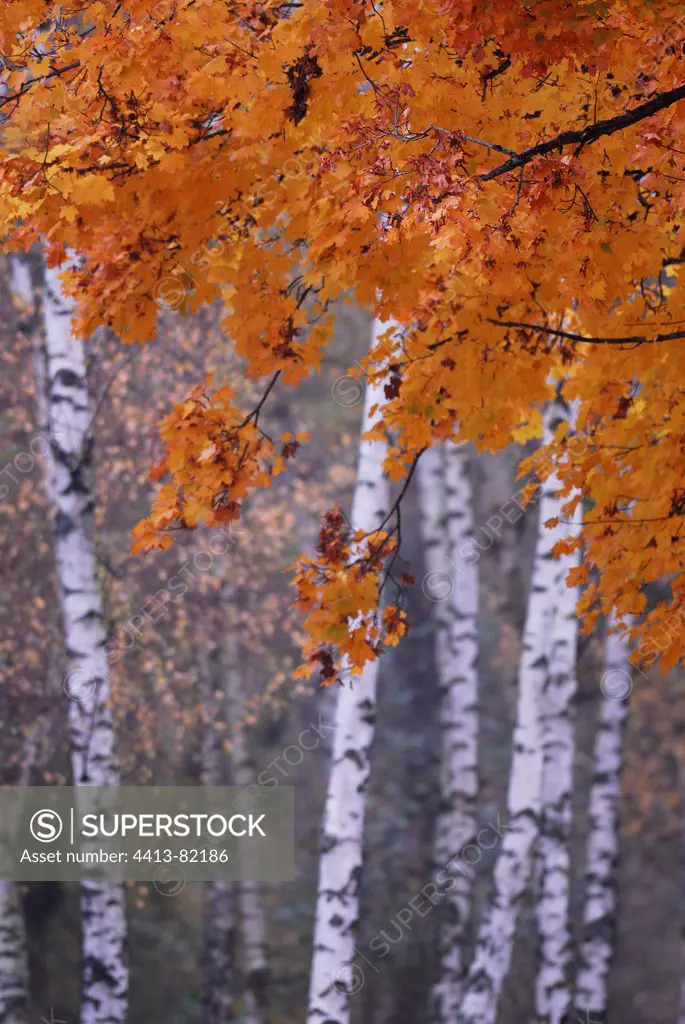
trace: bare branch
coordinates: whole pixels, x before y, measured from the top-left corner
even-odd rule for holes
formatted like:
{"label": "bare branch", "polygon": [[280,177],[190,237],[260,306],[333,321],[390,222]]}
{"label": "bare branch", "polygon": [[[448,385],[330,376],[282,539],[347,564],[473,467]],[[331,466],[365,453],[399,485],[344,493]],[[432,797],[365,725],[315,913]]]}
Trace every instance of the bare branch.
{"label": "bare branch", "polygon": [[587,336],[542,325],[513,321],[504,321],[488,318],[487,322],[506,328],[517,328],[546,334],[580,343],[617,345],[630,344],[645,344],[658,343],[685,338],[685,331],[679,331],[668,333],[661,333],[652,337],[635,335],[618,337],[601,337]]}
{"label": "bare branch", "polygon": [[21,88],[14,92],[6,95],[0,98],[0,107],[3,107],[15,100],[19,99],[23,95],[33,86],[39,82],[48,80],[76,69],[81,66],[80,61],[77,60],[61,68],[55,68],[46,74],[37,76],[24,83]]}

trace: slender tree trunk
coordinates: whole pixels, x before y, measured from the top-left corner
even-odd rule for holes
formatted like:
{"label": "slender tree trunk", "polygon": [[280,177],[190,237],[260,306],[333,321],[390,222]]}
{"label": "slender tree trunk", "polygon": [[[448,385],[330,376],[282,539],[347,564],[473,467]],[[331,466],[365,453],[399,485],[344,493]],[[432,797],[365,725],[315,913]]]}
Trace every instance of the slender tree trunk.
{"label": "slender tree trunk", "polygon": [[[624,636],[619,634],[608,634],[606,640],[604,672],[601,682],[602,695],[599,720],[594,749],[594,778],[591,788],[589,806],[589,833],[587,843],[585,877],[585,900],[581,939],[579,947],[581,965],[576,980],[576,1007],[594,1024],[602,1024],[607,1020],[608,998],[608,975],[615,951],[617,901],[616,874],[619,851],[620,776],[623,764],[623,740],[628,711],[628,699],[631,687],[631,666],[628,660],[629,646]],[[614,624],[613,616],[609,621],[609,628]]]}
{"label": "slender tree trunk", "polygon": [[[423,583],[424,594],[434,602],[435,652],[440,697],[439,715],[441,738],[440,805],[436,827],[434,855],[436,867],[444,870],[476,836],[477,755],[477,635],[478,581],[477,560],[461,554],[473,533],[472,497],[466,448],[447,443],[434,446],[423,455],[417,467],[422,530],[428,571]],[[439,929],[439,976],[432,994],[432,1018],[440,1024],[454,1021],[459,1007],[464,971],[464,950],[470,922],[474,867],[457,859],[458,869],[450,872],[450,890],[443,894],[441,913],[444,917]]]}
{"label": "slender tree trunk", "polygon": [[677,1024],[685,1024],[685,769],[679,761],[677,782],[680,801],[681,829],[681,876],[682,882],[680,916],[680,952],[683,975],[681,979]]}
{"label": "slender tree trunk", "polygon": [[[18,885],[13,882],[0,882],[0,1024],[29,1024],[29,948],[24,911]],[[22,306],[23,317],[32,317],[35,313],[34,295],[28,264],[24,261],[12,256],[10,264],[11,291]],[[25,759],[19,785],[28,785],[31,765]],[[35,744],[31,735],[30,747],[35,757]]]}
{"label": "slender tree trunk", "polygon": [[245,1024],[264,1024],[268,1019],[268,966],[265,921],[262,891],[258,882],[245,882],[239,883],[238,894],[243,961],[245,971],[243,1016]]}
{"label": "slender tree trunk", "polygon": [[[557,478],[552,474],[541,487],[540,522],[524,633],[512,758],[507,801],[509,820],[495,868],[490,903],[478,935],[474,957],[466,981],[458,1021],[462,1024],[494,1024],[502,985],[509,969],[518,915],[531,875],[534,845],[538,837],[541,806],[543,761],[541,740],[540,701],[549,670],[551,643],[560,576],[559,564],[552,554],[553,545],[563,536],[563,527],[544,528],[545,521],[560,516],[565,499],[559,498]],[[564,413],[556,402],[548,404],[545,415],[545,441],[549,440],[555,424]]]}
{"label": "slender tree trunk", "polygon": [[[236,884],[230,881],[214,880],[204,884],[203,1002],[203,1024],[228,1024],[235,1019],[236,917]],[[216,648],[201,652],[199,660],[203,725],[202,734],[202,785],[207,786],[221,786],[226,784],[226,755],[224,749],[224,731],[216,727],[224,720],[224,691],[218,652]]]}
{"label": "slender tree trunk", "polygon": [[[239,913],[240,938],[245,976],[243,995],[243,1017],[245,1024],[266,1024],[268,1017],[268,951],[266,939],[266,925],[262,889],[260,882],[242,881],[237,884]],[[243,678],[240,668],[240,654],[238,637],[232,635],[227,646],[227,663],[225,672],[228,718],[232,743],[231,754],[233,785],[247,787],[254,783],[257,774],[245,733],[245,707]]]}
{"label": "slender tree trunk", "polygon": [[[336,707],[332,760],[324,814],[307,1024],[348,1024],[350,995],[357,989],[357,970],[354,966],[356,930],[358,925],[359,885],[362,863],[362,847],[367,785],[370,771],[370,753],[375,726],[378,661],[366,665],[361,675],[354,682],[339,689]],[[359,451],[358,472],[351,517],[353,529],[373,530],[378,525],[388,507],[389,493],[382,466],[387,445],[380,441],[361,441]],[[371,407],[384,401],[381,381],[367,382],[362,433],[372,426]],[[376,321],[374,334],[384,328]]]}
{"label": "slender tree trunk", "polygon": [[[543,691],[541,707],[541,737],[543,757],[541,828],[537,854],[537,875],[538,891],[535,909],[539,938],[539,959],[535,993],[537,1024],[567,1024],[572,1006],[570,979],[571,964],[570,907],[570,844],[574,755],[574,701],[577,687],[576,674],[578,623],[576,612],[578,587],[565,587],[565,578],[569,570],[580,564],[580,550],[560,558],[561,579],[555,618],[548,678]],[[577,537],[581,528],[582,508],[579,504],[565,535]]]}
{"label": "slender tree trunk", "polygon": [[[0,881],[0,1024],[29,1024],[30,987],[28,937],[19,884],[11,881]],[[16,786],[25,787],[30,783],[31,771],[34,765],[42,722],[38,719],[27,737],[21,760],[22,767]],[[18,827],[18,820],[5,821],[5,826],[14,832]],[[14,819],[19,816],[15,810]]]}
{"label": "slender tree trunk", "polygon": [[19,888],[15,882],[0,881],[0,1024],[29,1024],[29,978],[27,936]]}
{"label": "slender tree trunk", "polygon": [[[68,721],[74,786],[118,786],[120,781],[112,721],[108,668],[104,650],[106,636],[93,536],[94,491],[93,476],[93,448],[83,345],[71,335],[72,306],[61,292],[57,270],[46,269],[42,300],[45,352],[45,385],[51,445],[48,492],[55,509],[52,524],[69,671],[63,686],[69,698]],[[122,884],[87,881],[81,887],[83,962],[81,1024],[117,1024],[126,1020],[128,980],[124,892]]]}
{"label": "slender tree trunk", "polygon": [[226,1024],[234,1020],[234,990],[236,943],[236,912],[235,889],[233,883],[221,880],[205,882],[204,893],[205,897],[204,918],[203,963],[203,1024]]}

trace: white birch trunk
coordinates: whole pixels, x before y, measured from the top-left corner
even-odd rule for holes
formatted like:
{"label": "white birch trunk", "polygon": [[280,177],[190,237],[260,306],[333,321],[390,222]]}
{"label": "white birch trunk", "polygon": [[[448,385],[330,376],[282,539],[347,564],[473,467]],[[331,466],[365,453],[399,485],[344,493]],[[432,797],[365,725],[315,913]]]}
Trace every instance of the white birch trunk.
{"label": "white birch trunk", "polygon": [[0,1024],[28,1024],[29,1016],[29,976],[27,938],[19,887],[15,882],[0,881]]}
{"label": "white birch trunk", "polygon": [[425,595],[434,602],[435,654],[440,696],[439,718],[441,737],[440,806],[437,819],[434,854],[436,868],[444,870],[453,861],[459,869],[446,872],[450,887],[441,900],[443,920],[439,928],[439,978],[433,990],[431,1016],[439,1024],[455,1020],[459,1005],[464,972],[464,951],[470,921],[474,866],[458,859],[458,853],[474,840],[476,831],[477,759],[477,636],[478,582],[477,559],[461,553],[473,533],[472,499],[467,450],[462,446],[440,443],[423,454],[417,468],[422,531],[428,572],[422,584]]}
{"label": "white birch trunk", "polygon": [[[350,1016],[350,995],[358,988],[356,970],[354,966],[366,793],[370,769],[370,753],[375,725],[378,665],[377,660],[366,665],[360,677],[339,689],[336,703],[332,761],[324,814],[307,1024],[348,1024]],[[379,441],[361,441],[359,451],[358,471],[351,517],[352,529],[369,531],[378,526],[388,508],[389,491],[382,467],[388,445]],[[366,384],[362,433],[372,426],[371,407],[384,401],[382,383],[377,380]],[[374,324],[374,337],[385,328],[377,320]]]}
{"label": "white birch trunk", "polygon": [[268,1019],[268,956],[263,899],[261,887],[257,882],[244,881],[239,883],[238,900],[240,919],[240,935],[245,975],[243,993],[243,1019],[246,1024],[264,1024]]}
{"label": "white birch trunk", "polygon": [[[55,509],[52,524],[69,671],[64,686],[70,700],[68,718],[74,786],[118,786],[120,781],[114,741],[107,662],[104,650],[106,635],[93,536],[94,493],[90,417],[83,344],[71,335],[72,304],[62,295],[57,270],[46,268],[43,307],[45,355],[45,379],[51,446],[48,492]],[[127,1018],[128,969],[126,959],[126,927],[122,884],[87,881],[81,887],[83,962],[81,1024],[122,1024]]]}
{"label": "white birch trunk", "polygon": [[[531,876],[534,845],[538,837],[542,790],[542,756],[540,710],[541,695],[548,675],[555,607],[559,584],[559,564],[550,551],[563,534],[563,527],[548,529],[543,526],[546,520],[560,516],[563,501],[558,495],[558,481],[553,474],[541,487],[539,529],[523,641],[512,757],[507,802],[509,820],[495,868],[490,903],[478,935],[474,957],[466,979],[458,1020],[462,1024],[494,1024],[503,983],[509,968],[520,907]],[[560,412],[556,403],[550,403],[545,412],[545,442],[549,439]]]}
{"label": "white birch trunk", "polygon": [[[606,1021],[608,1005],[608,976],[615,950],[617,902],[616,875],[619,847],[620,776],[624,759],[623,742],[631,683],[631,666],[628,660],[630,651],[628,642],[622,634],[608,634],[606,640],[604,672],[601,683],[602,695],[599,720],[594,749],[594,777],[590,792],[589,811],[589,833],[587,843],[585,877],[585,899],[581,940],[579,944],[580,966],[576,981],[576,1007],[595,1024]],[[614,624],[613,615],[609,621],[609,628]]]}
{"label": "white birch trunk", "polygon": [[[537,861],[537,877],[538,889],[535,910],[539,939],[539,957],[535,991],[537,1024],[566,1024],[572,1007],[570,980],[571,963],[570,906],[570,844],[574,755],[574,703],[577,687],[576,670],[578,627],[576,606],[579,595],[578,587],[566,587],[565,580],[569,570],[580,564],[580,550],[559,559],[561,577],[555,618],[548,678],[543,692],[541,708],[541,737],[543,760],[542,806]],[[579,505],[565,531],[567,536],[578,537],[581,528],[583,507]]]}
{"label": "white birch trunk", "polygon": [[203,1024],[230,1024],[234,1019],[234,996],[236,949],[236,904],[234,883],[222,880],[213,880],[204,884],[203,956],[203,997]]}
{"label": "white birch trunk", "polygon": [[[236,939],[236,883],[224,880],[215,880],[204,883],[202,986],[203,1024],[230,1024],[235,1015]],[[224,693],[218,649],[215,647],[209,651],[199,651],[200,685],[202,716],[202,754],[201,779],[203,786],[213,787],[226,785],[226,757],[224,749],[224,733],[220,726],[225,719]]]}
{"label": "white birch trunk", "polygon": [[[243,1001],[243,1019],[246,1024],[265,1024],[268,1019],[268,951],[266,939],[266,925],[262,889],[260,882],[240,881],[237,885],[239,916],[240,941],[244,974]],[[257,774],[255,765],[251,757],[245,733],[245,710],[244,687],[240,665],[239,640],[231,634],[227,646],[228,662],[225,673],[226,686],[225,690],[231,741],[232,785],[246,787],[254,784]]]}

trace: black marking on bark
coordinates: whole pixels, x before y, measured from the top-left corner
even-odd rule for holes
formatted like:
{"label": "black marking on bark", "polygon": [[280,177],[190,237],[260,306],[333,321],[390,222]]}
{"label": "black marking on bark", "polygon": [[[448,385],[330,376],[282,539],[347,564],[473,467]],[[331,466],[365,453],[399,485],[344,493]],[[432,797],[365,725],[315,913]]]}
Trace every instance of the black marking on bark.
{"label": "black marking on bark", "polygon": [[364,760],[357,750],[353,749],[348,749],[344,755],[345,758],[350,760],[361,770],[363,769],[365,764]]}
{"label": "black marking on bark", "polygon": [[246,989],[253,994],[259,1008],[264,1009],[267,1007],[268,1001],[267,997],[269,980],[269,970],[265,967],[251,969],[247,974],[245,985]]}
{"label": "black marking on bark", "polygon": [[90,955],[85,958],[83,967],[84,977],[84,983],[88,986],[102,982],[112,989],[116,988],[116,979],[108,970],[103,961],[94,956]]}
{"label": "black marking on bark", "polygon": [[56,374],[54,378],[54,384],[69,387],[84,389],[84,383],[80,376],[68,369],[61,369]]}
{"label": "black marking on bark", "polygon": [[65,513],[60,508],[57,512],[53,520],[53,530],[54,534],[57,539],[63,539],[69,535],[74,530],[75,526],[74,521]]}

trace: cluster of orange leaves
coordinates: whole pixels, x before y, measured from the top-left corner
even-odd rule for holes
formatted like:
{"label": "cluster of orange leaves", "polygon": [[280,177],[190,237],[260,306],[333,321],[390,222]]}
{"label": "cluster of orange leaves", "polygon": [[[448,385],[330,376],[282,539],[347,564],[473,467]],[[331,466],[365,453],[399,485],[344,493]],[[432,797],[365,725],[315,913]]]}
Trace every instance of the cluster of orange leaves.
{"label": "cluster of orange leaves", "polygon": [[[319,536],[317,560],[302,557],[294,566],[294,580],[298,593],[297,607],[306,612],[305,627],[309,637],[303,648],[304,662],[294,675],[308,678],[318,669],[325,685],[339,679],[340,670],[349,668],[351,675],[359,674],[365,663],[376,659],[384,647],[397,645],[407,630],[406,612],[393,603],[381,608],[383,590],[388,580],[388,563],[396,549],[397,536],[383,529],[367,533],[363,530],[351,531],[340,508],[336,507],[324,516]],[[407,575],[403,582],[414,582]]]}
{"label": "cluster of orange leaves", "polygon": [[[0,217],[11,245],[46,238],[52,260],[79,253],[64,282],[78,300],[78,326],[85,336],[105,322],[126,342],[154,335],[159,284],[171,274],[189,279],[187,309],[222,296],[225,327],[254,379],[277,374],[293,387],[319,366],[330,335],[332,302],[348,291],[400,328],[371,351],[364,368],[392,380],[380,415],[393,439],[385,469],[396,479],[434,439],[455,435],[490,451],[540,435],[540,407],[563,377],[566,399],[577,403],[581,451],[560,435],[547,450],[570,497],[578,490],[589,508],[583,532],[586,568],[594,571],[581,603],[589,618],[612,607],[635,618],[634,637],[671,664],[685,653],[679,617],[685,606],[684,508],[685,368],[681,353],[685,303],[678,281],[685,261],[685,13],[679,0],[513,0],[505,5],[483,0],[338,0],[296,6],[273,0],[123,0],[7,0],[0,11],[0,42],[4,71]],[[269,443],[242,413],[204,407],[195,397],[188,430],[180,407],[166,424],[170,481],[137,540],[144,548],[175,524],[221,521],[268,472]],[[302,575],[315,650],[342,624],[312,593],[320,576]],[[670,596],[649,604],[649,587],[666,578]],[[372,586],[360,576],[357,613],[363,615]],[[320,563],[321,578],[337,580],[342,567]]]}
{"label": "cluster of orange leaves", "polygon": [[287,460],[295,456],[301,442],[308,439],[305,432],[293,437],[289,432],[280,436],[280,448],[259,426],[257,411],[247,415],[233,403],[234,391],[225,385],[210,393],[208,381],[192,390],[184,402],[176,406],[160,423],[160,436],[166,447],[164,458],[150,471],[151,480],[170,478],[158,491],[150,515],[134,529],[134,553],[154,549],[164,550],[173,544],[173,532],[180,529],[194,529],[201,525],[220,526],[239,519],[243,498],[254,489],[270,487],[274,478],[284,471]]}

